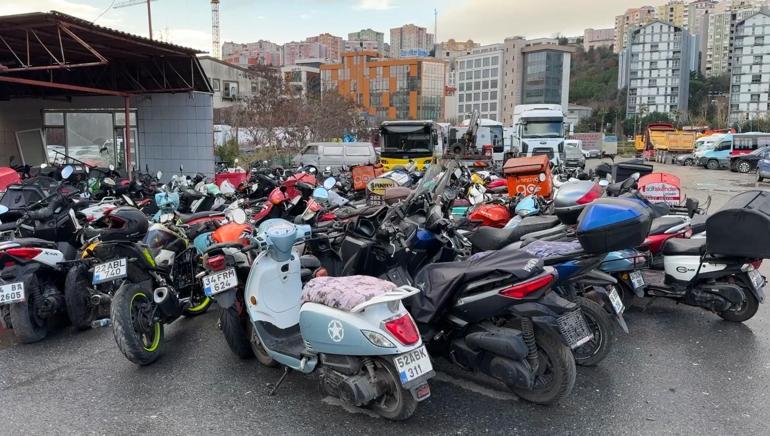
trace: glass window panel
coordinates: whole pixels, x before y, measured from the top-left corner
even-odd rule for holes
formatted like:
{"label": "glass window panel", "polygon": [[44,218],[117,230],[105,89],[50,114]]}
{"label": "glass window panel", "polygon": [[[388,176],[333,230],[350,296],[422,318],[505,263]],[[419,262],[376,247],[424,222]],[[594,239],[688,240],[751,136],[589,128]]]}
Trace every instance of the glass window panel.
{"label": "glass window panel", "polygon": [[113,132],[113,118],[112,113],[67,113],[67,143],[68,147],[67,154],[71,157],[89,164],[100,166],[107,166],[114,161]]}
{"label": "glass window panel", "polygon": [[44,124],[48,126],[64,126],[64,114],[60,112],[46,112],[44,115]]}

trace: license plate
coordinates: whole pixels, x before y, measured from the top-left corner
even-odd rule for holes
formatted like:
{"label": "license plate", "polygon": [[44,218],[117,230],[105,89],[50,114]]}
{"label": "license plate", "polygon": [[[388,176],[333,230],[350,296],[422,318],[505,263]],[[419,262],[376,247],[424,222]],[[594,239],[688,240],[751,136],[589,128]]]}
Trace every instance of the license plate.
{"label": "license plate", "polygon": [[631,283],[635,290],[644,287],[645,285],[644,279],[642,273],[639,271],[634,271],[629,274],[629,276]]}
{"label": "license plate", "polygon": [[616,314],[622,314],[625,308],[621,299],[618,294],[617,290],[614,287],[610,289],[609,295],[610,301]]}
{"label": "license plate", "polygon": [[425,346],[421,346],[421,347],[406,353],[399,355],[394,358],[394,363],[399,374],[402,385],[407,383],[433,370],[432,365]]}
{"label": "license plate", "polygon": [[586,322],[581,310],[577,309],[567,313],[557,319],[557,323],[562,336],[571,349],[574,349],[584,344],[592,339],[593,335]]}
{"label": "license plate", "polygon": [[0,286],[0,305],[12,304],[25,301],[25,297],[24,286],[22,282],[17,282]]}
{"label": "license plate", "polygon": [[764,278],[758,270],[755,269],[748,272],[749,277],[755,289],[759,290],[763,289],[763,288],[765,284],[765,280]]}
{"label": "license plate", "polygon": [[127,259],[124,258],[119,259],[100,264],[95,266],[92,282],[94,284],[98,284],[126,277],[127,275]]}
{"label": "license plate", "polygon": [[209,275],[203,277],[203,286],[205,294],[210,297],[238,286],[238,284],[236,272],[234,268],[232,268]]}

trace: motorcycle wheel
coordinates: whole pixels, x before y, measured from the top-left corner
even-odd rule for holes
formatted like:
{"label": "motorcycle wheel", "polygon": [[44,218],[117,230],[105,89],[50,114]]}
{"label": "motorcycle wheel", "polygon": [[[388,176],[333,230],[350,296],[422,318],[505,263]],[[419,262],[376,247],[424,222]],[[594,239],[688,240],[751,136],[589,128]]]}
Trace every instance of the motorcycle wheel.
{"label": "motorcycle wheel", "polygon": [[247,324],[247,330],[250,338],[249,342],[252,350],[259,363],[267,367],[278,367],[278,362],[271,357],[266,350],[257,335],[251,322],[249,321]]}
{"label": "motorcycle wheel", "polygon": [[586,366],[595,366],[605,358],[609,353],[611,349],[614,336],[614,328],[609,314],[602,306],[590,299],[583,297],[578,297],[577,300],[588,325],[594,336],[592,340],[578,347],[572,351],[577,365]]}
{"label": "motorcycle wheel", "polygon": [[727,321],[734,322],[743,322],[753,317],[757,312],[759,303],[754,294],[749,291],[744,289],[746,300],[738,310],[731,310],[718,313],[720,317]]}
{"label": "motorcycle wheel", "polygon": [[221,308],[219,317],[221,329],[228,345],[232,352],[241,359],[248,359],[253,358],[255,354],[251,346],[249,331],[246,325],[249,321],[243,322],[235,307]]}
{"label": "motorcycle wheel", "polygon": [[139,365],[147,365],[152,363],[159,357],[164,333],[164,325],[158,321],[153,322],[151,317],[154,312],[153,307],[153,298],[150,292],[145,290],[139,284],[124,284],[116,292],[111,305],[111,318],[114,336],[118,347],[128,360]]}
{"label": "motorcycle wheel", "polygon": [[183,312],[183,316],[188,318],[197,316],[202,314],[206,312],[211,305],[212,299],[204,295],[202,299],[198,295],[198,298],[193,294],[192,301],[193,306],[186,308]]}
{"label": "motorcycle wheel", "polygon": [[532,389],[520,387],[512,387],[512,391],[521,398],[532,403],[547,405],[556,403],[569,395],[573,388],[576,378],[576,368],[575,361],[570,349],[556,336],[544,332],[536,331],[535,335],[538,348],[539,366]]}
{"label": "motorcycle wheel", "polygon": [[379,359],[374,362],[375,366],[383,369],[387,376],[387,384],[390,389],[388,393],[377,399],[371,404],[368,407],[376,413],[386,419],[397,421],[405,420],[412,416],[417,406],[417,402],[409,391],[402,387],[398,373],[390,362],[383,359]]}
{"label": "motorcycle wheel", "polygon": [[66,308],[68,316],[73,326],[80,330],[85,330],[91,328],[91,323],[95,317],[97,308],[90,303],[90,294],[89,289],[91,285],[88,274],[86,265],[80,264],[69,270],[66,277],[64,291]]}
{"label": "motorcycle wheel", "polygon": [[27,300],[23,302],[10,305],[10,319],[13,331],[17,339],[22,343],[32,343],[37,342],[43,339],[47,336],[48,326],[48,321],[37,316],[35,307],[40,297],[39,283],[37,277],[33,275],[27,275],[23,280],[25,293]]}

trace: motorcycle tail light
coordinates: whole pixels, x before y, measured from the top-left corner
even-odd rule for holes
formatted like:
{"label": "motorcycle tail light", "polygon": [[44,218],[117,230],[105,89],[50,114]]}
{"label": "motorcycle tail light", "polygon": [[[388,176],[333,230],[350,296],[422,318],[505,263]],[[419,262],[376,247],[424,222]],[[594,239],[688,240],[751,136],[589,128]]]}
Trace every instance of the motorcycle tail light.
{"label": "motorcycle tail light", "polygon": [[391,333],[391,335],[404,345],[412,345],[418,342],[420,338],[416,325],[408,313],[403,313],[405,314],[389,320],[384,323],[385,328]]}
{"label": "motorcycle tail light", "polygon": [[42,250],[38,248],[28,247],[23,247],[19,248],[12,248],[6,250],[6,254],[19,259],[26,260],[30,260],[34,258],[40,254]]}
{"label": "motorcycle tail light", "polygon": [[269,197],[269,201],[274,205],[278,205],[282,203],[285,199],[285,197],[284,193],[279,190],[274,190],[270,193]]}
{"label": "motorcycle tail light", "polygon": [[224,269],[225,265],[225,256],[220,254],[215,256],[208,257],[206,261],[206,266],[210,269],[214,271],[219,271]]}
{"label": "motorcycle tail light", "polygon": [[602,193],[601,185],[595,183],[592,188],[585,194],[576,201],[576,203],[581,205],[590,203],[600,197]]}
{"label": "motorcycle tail light", "polygon": [[524,298],[528,295],[537,291],[551,284],[554,280],[554,275],[548,273],[547,275],[535,278],[535,279],[519,283],[500,291],[499,294],[504,297],[516,299],[520,299]]}

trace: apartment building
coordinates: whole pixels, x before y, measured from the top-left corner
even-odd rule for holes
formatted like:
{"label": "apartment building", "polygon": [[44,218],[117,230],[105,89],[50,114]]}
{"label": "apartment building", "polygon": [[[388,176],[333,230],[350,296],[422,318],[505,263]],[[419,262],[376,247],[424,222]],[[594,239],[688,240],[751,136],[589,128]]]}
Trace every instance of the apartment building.
{"label": "apartment building", "polygon": [[504,39],[503,70],[503,99],[502,122],[506,125],[512,125],[514,106],[521,104],[560,104],[566,114],[568,105],[571,56],[575,49],[571,46],[564,46],[558,45],[558,40],[545,38],[530,40],[517,36]]}
{"label": "apartment building", "polygon": [[293,95],[308,98],[319,98],[321,93],[320,78],[320,68],[307,65],[287,65],[280,68],[285,85],[289,88]]}
{"label": "apartment building", "polygon": [[440,120],[444,119],[444,84],[446,63],[432,58],[416,58],[382,59],[376,51],[363,52],[347,52],[343,54],[341,63],[321,65],[321,85],[322,93],[333,92],[349,97],[366,111],[373,120],[379,121],[386,120],[419,119]]}
{"label": "apartment building", "polygon": [[698,45],[698,50],[695,52],[698,57],[698,70],[705,75],[705,56],[701,55],[706,52],[708,31],[708,22],[709,16],[715,9],[718,3],[716,0],[697,0],[687,4],[688,12],[687,30],[694,35]]}
{"label": "apartment building", "polygon": [[601,47],[606,47],[613,49],[616,42],[615,28],[599,29],[588,28],[584,30],[583,39],[583,49],[587,51]]}
{"label": "apartment building", "polygon": [[323,63],[329,62],[330,57],[328,45],[318,42],[305,42],[292,42],[284,44],[282,48],[282,65],[294,65],[305,62],[312,61]]}
{"label": "apartment building", "polygon": [[620,53],[626,46],[628,39],[628,32],[639,26],[649,23],[655,19],[657,12],[656,8],[649,6],[643,6],[639,8],[633,8],[627,9],[625,13],[615,17],[615,26],[616,40],[614,48],[615,53]]}
{"label": "apartment building", "polygon": [[657,20],[629,32],[628,46],[621,52],[618,84],[619,88],[627,87],[627,117],[655,112],[668,113],[676,116],[687,113],[688,104],[690,44],[693,40],[685,29]]}
{"label": "apartment building", "polygon": [[222,46],[222,58],[225,62],[243,67],[260,64],[262,65],[277,66],[281,66],[281,46],[269,41],[259,40],[261,41],[243,44],[231,42],[225,42]]}
{"label": "apartment building", "polygon": [[340,62],[342,53],[345,49],[345,44],[343,38],[326,33],[323,33],[317,36],[313,36],[306,38],[305,42],[314,43],[318,43],[326,46],[326,61],[332,63]]}
{"label": "apartment building", "polygon": [[761,118],[767,118],[770,114],[770,14],[765,11],[755,13],[736,23],[734,31],[734,47],[732,55],[733,59],[731,74],[730,101],[729,122],[736,123]]}
{"label": "apartment building", "polygon": [[661,21],[680,27],[687,28],[688,24],[688,17],[689,9],[683,0],[672,0],[656,8],[656,18]]}
{"label": "apartment building", "polygon": [[473,48],[470,54],[458,57],[456,61],[456,76],[457,100],[456,113],[459,119],[467,117],[474,111],[478,111],[481,117],[494,120],[502,120],[503,57],[505,52],[505,44],[493,44]]}
{"label": "apartment building", "polygon": [[714,10],[708,17],[708,25],[704,58],[704,75],[714,77],[730,72],[732,59],[732,43],[736,23],[754,14],[767,5],[765,1],[755,1],[743,0],[729,1],[725,0],[716,6]]}
{"label": "apartment building", "polygon": [[397,28],[390,29],[390,56],[394,58],[404,57],[425,56],[429,56],[434,47],[434,35],[427,32],[426,28],[417,26],[412,24],[408,24]]}
{"label": "apartment building", "polygon": [[348,33],[348,38],[345,42],[345,51],[377,51],[382,58],[387,55],[385,50],[384,33],[369,28],[354,32]]}

